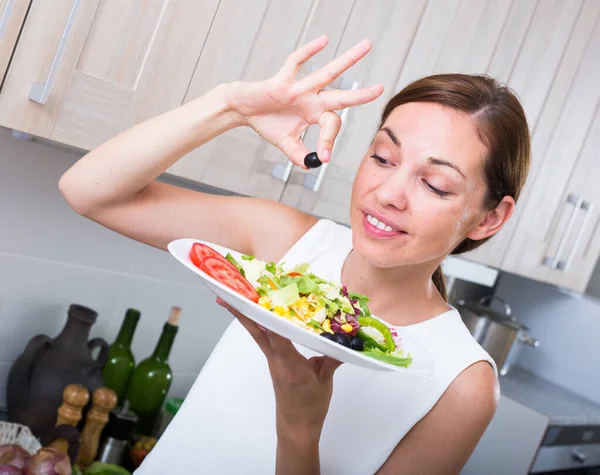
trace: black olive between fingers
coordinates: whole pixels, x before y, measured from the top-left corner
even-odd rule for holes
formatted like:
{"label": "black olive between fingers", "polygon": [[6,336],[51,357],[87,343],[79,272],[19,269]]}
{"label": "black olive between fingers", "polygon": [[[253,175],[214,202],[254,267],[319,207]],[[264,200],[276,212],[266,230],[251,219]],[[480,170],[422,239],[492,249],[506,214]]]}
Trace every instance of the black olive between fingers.
{"label": "black olive between fingers", "polygon": [[319,168],[322,164],[316,152],[312,152],[305,156],[304,162],[305,166],[306,166],[310,169]]}
{"label": "black olive between fingers", "polygon": [[358,351],[362,351],[364,348],[364,343],[362,339],[357,336],[353,336],[350,340],[350,347],[354,350]]}
{"label": "black olive between fingers", "polygon": [[342,333],[334,333],[334,341],[348,348],[350,348],[350,338],[346,335]]}

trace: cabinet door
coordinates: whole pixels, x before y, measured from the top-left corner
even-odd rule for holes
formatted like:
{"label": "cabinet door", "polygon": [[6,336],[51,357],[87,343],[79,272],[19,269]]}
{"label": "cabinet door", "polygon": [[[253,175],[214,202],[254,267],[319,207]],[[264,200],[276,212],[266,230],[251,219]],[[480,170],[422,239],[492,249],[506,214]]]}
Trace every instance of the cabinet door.
{"label": "cabinet door", "polygon": [[[378,1],[358,0],[354,5],[343,35],[338,43],[336,53],[341,53],[363,38],[370,38],[374,48],[344,75],[346,82],[358,81],[360,88],[378,82],[384,85],[384,95],[372,103],[348,109],[332,153],[332,160],[329,165],[315,170],[307,171],[295,167],[287,180],[281,201],[306,212],[345,223],[349,222],[349,204],[354,174],[377,128],[382,108],[390,95],[403,63],[425,7],[425,1]],[[315,150],[318,136],[318,126],[312,126],[303,140],[309,150]],[[284,163],[286,158],[280,157],[280,163]]]}
{"label": "cabinet door", "polygon": [[0,0],[0,83],[2,82],[12,55],[31,0]]}
{"label": "cabinet door", "polygon": [[[296,169],[292,172],[282,197],[282,201],[310,213],[345,223],[349,223],[349,204],[354,175],[376,132],[382,110],[388,100],[399,90],[413,80],[437,72],[480,72],[487,67],[511,4],[508,0],[489,2],[474,0],[397,1],[377,2],[358,0],[355,5],[340,46],[340,51],[366,36],[373,40],[374,49],[348,73],[349,79],[358,79],[362,86],[382,82],[385,88],[383,96],[370,104],[350,109],[332,155],[330,167],[307,171]],[[313,189],[315,182],[321,184],[317,191]]]}
{"label": "cabinet door", "polygon": [[0,97],[0,125],[12,128],[84,149],[93,148],[131,125],[182,103],[205,38],[218,4],[218,0],[140,0],[34,0],[32,4]]}
{"label": "cabinet door", "polygon": [[585,290],[600,255],[600,188],[597,183],[600,176],[600,160],[598,159],[600,147],[600,109],[597,108],[593,122],[587,133],[587,137],[576,165],[563,194],[558,211],[554,218],[556,231],[552,233],[544,260],[546,271],[544,281],[581,292]]}
{"label": "cabinet door", "polygon": [[[541,168],[546,158],[546,153],[567,96],[573,84],[573,79],[580,65],[600,10],[600,3],[593,0],[581,1],[562,0],[543,2],[517,2],[514,6],[488,71],[494,77],[508,84],[518,95],[524,108],[532,137],[532,159],[529,176],[519,199],[515,212],[500,232],[479,249],[463,256],[496,267],[503,268],[503,262],[510,247],[522,238],[516,230],[532,193],[539,183],[544,186],[538,177]],[[574,163],[574,157],[570,160],[565,156],[562,160],[567,172]],[[527,232],[535,234],[536,230],[532,228]]]}
{"label": "cabinet door", "polygon": [[[257,81],[266,79],[275,74],[290,53],[299,46],[323,34],[328,34],[329,45],[315,57],[314,61],[325,61],[331,58],[346,26],[353,2],[345,0],[310,1],[302,0],[263,0],[252,2],[240,2],[236,0],[223,0],[214,21],[194,75],[185,101],[194,99],[219,83],[238,80],[247,81]],[[263,140],[250,128],[237,128],[226,133],[190,153],[171,167],[168,172],[173,175],[243,194],[278,200],[285,183],[272,174],[277,161],[283,163],[281,151]]]}
{"label": "cabinet door", "polygon": [[[600,100],[600,83],[597,78],[600,73],[600,23],[596,20],[593,32],[584,43],[583,54],[570,84],[563,77],[561,86],[567,88],[566,99],[556,112],[556,103],[551,106],[558,119],[551,131],[545,131],[548,141],[547,145],[538,143],[538,162],[535,180],[523,205],[522,214],[519,220],[502,266],[504,270],[542,281],[555,282],[582,291],[596,260],[582,264],[583,254],[592,259],[596,245],[575,245],[579,235],[585,244],[593,228],[587,228],[582,220],[595,218],[594,211],[578,201],[580,196],[583,203],[598,203],[597,194],[591,181],[598,169],[590,155],[598,151],[590,151],[597,141],[598,128],[597,124],[598,104]],[[575,253],[569,269],[553,269],[562,260],[570,255],[571,249]],[[593,2],[597,18],[597,2]],[[573,277],[564,277],[569,273]],[[589,20],[594,25],[592,16]],[[544,111],[539,123],[543,120]]]}

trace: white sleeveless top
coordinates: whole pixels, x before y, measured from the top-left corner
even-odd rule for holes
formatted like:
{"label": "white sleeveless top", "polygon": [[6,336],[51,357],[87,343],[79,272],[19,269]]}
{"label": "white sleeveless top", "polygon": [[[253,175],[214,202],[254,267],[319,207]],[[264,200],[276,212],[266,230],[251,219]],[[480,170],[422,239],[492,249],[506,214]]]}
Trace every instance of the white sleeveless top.
{"label": "white sleeveless top", "polygon": [[[265,357],[257,345],[236,319],[227,329],[207,361],[177,414],[135,475],[145,475],[185,473],[236,475],[266,475],[275,473],[276,448],[275,403],[272,385]],[[481,360],[488,361],[497,373],[495,362],[473,338],[463,323],[457,310],[452,309],[427,321],[398,328],[424,345],[433,356],[434,372],[429,378],[423,378],[399,373],[374,371],[347,364],[342,365],[335,373],[333,395],[320,440],[321,474],[370,475],[375,473],[410,429],[429,412],[451,383],[464,369]],[[325,279],[340,283],[342,266],[352,247],[351,230],[328,220],[320,220],[281,259],[289,266],[308,261],[313,272]],[[313,351],[297,345],[298,350],[306,356],[317,355]]]}

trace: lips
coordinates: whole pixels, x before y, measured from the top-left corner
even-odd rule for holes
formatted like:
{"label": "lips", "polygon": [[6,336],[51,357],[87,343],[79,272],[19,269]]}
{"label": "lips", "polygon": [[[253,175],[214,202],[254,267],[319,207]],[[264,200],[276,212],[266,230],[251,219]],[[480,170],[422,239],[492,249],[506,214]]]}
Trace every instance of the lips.
{"label": "lips", "polygon": [[377,238],[387,238],[396,237],[402,235],[406,235],[406,232],[400,229],[384,216],[371,211],[364,211],[363,216],[364,230],[371,236]]}
{"label": "lips", "polygon": [[400,231],[386,224],[375,217],[369,214],[366,214],[366,218],[369,223],[380,230],[388,232],[398,232]]}

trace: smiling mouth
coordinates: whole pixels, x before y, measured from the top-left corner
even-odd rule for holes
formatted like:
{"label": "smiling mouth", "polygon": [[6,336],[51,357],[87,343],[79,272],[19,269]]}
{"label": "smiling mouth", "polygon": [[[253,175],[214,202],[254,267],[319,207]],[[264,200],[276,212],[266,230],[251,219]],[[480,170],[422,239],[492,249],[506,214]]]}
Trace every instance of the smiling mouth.
{"label": "smiling mouth", "polygon": [[384,223],[374,216],[367,213],[364,213],[364,218],[366,222],[365,226],[366,225],[370,234],[375,234],[379,236],[396,236],[402,234],[406,234],[406,232],[393,227],[388,224]]}

